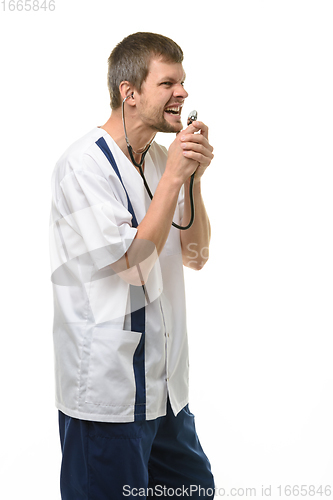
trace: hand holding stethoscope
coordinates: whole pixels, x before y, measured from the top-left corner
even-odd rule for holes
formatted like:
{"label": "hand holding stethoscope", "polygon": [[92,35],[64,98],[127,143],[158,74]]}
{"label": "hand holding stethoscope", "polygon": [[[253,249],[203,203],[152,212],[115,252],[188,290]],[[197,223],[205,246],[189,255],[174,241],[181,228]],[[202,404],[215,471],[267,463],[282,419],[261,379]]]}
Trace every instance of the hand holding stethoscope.
{"label": "hand holding stethoscope", "polygon": [[[129,95],[123,100],[122,105],[122,117],[125,136],[127,147],[132,163],[138,168],[148,194],[151,200],[153,199],[153,195],[146,181],[142,167],[145,157],[151,145],[152,141],[149,143],[141,154],[141,159],[139,164],[134,160],[133,150],[128,139],[125,122],[124,107],[125,101],[131,96]],[[193,193],[193,187],[195,174],[195,170],[191,176],[190,181],[189,192],[191,212],[191,217],[189,222],[187,226],[181,226],[173,222],[172,221],[172,225],[178,229],[183,230],[189,229],[192,225],[194,221],[195,213]],[[197,111],[193,110],[188,116],[187,125],[189,126],[192,122],[197,120]],[[183,155],[198,154],[194,152],[188,153],[184,151]],[[210,147],[212,151],[213,148]],[[194,160],[196,158],[191,158]]]}

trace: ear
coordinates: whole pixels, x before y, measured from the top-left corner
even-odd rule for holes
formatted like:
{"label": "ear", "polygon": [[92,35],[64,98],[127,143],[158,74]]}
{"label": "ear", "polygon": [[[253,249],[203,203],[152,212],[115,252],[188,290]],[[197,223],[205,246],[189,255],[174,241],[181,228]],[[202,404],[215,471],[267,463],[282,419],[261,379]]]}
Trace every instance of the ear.
{"label": "ear", "polygon": [[128,96],[127,103],[132,106],[135,105],[135,89],[133,85],[129,82],[127,81],[122,81],[119,86],[119,91],[121,96],[122,102]]}

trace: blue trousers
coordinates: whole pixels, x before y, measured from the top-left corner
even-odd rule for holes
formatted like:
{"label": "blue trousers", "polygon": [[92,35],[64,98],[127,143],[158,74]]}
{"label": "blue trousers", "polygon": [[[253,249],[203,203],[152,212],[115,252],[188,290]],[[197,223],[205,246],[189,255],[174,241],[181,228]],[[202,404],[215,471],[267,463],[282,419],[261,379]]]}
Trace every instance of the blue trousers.
{"label": "blue trousers", "polygon": [[61,478],[61,492],[62,500],[117,500],[139,498],[151,499],[162,498],[193,498],[208,499],[214,497],[214,481],[209,461],[203,451],[196,433],[193,414],[189,410],[188,405],[175,417],[168,402],[167,415],[154,420],[126,423],[105,423],[84,421],[68,417],[59,411],[59,424],[62,453]]}

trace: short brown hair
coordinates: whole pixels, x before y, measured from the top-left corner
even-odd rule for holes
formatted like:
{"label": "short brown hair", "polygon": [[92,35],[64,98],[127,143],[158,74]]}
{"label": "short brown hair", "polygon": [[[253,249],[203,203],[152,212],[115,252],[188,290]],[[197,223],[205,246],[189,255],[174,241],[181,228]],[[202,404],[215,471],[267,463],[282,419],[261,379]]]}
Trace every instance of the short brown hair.
{"label": "short brown hair", "polygon": [[118,109],[121,105],[121,96],[119,90],[119,86],[122,81],[127,81],[134,85],[136,89],[140,92],[143,83],[147,77],[151,58],[155,56],[160,56],[167,62],[183,63],[183,51],[174,41],[169,38],[162,35],[146,32],[139,32],[130,35],[121,41],[113,50],[108,60],[108,84],[111,100],[111,109]]}

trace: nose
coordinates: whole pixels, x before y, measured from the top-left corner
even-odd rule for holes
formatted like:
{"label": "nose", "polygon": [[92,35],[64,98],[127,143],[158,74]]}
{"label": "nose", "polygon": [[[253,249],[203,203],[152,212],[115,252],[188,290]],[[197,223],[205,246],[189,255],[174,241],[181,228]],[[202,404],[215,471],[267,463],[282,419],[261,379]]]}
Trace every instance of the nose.
{"label": "nose", "polygon": [[180,84],[175,87],[174,96],[180,98],[184,99],[188,97],[188,93],[187,92],[183,86],[183,85]]}

